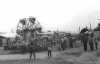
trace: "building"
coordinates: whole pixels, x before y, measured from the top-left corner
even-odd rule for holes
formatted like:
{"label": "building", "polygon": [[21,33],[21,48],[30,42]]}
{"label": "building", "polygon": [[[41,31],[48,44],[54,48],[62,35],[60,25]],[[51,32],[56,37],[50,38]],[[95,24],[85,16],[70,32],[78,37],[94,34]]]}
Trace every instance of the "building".
{"label": "building", "polygon": [[0,36],[0,46],[1,48],[4,44],[5,42],[6,44],[7,38],[3,36],[2,36]]}

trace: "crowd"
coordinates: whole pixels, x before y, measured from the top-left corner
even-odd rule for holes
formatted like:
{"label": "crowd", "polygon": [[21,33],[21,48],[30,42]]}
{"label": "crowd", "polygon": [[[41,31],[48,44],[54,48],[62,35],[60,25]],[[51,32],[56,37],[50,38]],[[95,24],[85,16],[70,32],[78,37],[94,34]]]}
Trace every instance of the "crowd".
{"label": "crowd", "polygon": [[[48,55],[50,58],[52,55],[52,51],[54,46],[55,47],[60,50],[65,50],[69,48],[74,48],[76,43],[76,41],[82,41],[79,43],[83,44],[84,51],[88,51],[88,48],[90,48],[91,51],[97,50],[98,48],[98,44],[99,40],[97,38],[96,36],[95,38],[96,34],[95,36],[95,31],[87,29],[88,28],[85,28],[81,30],[79,34],[79,38],[71,36],[70,34],[68,35],[64,35],[63,37],[59,36],[57,36],[53,38],[54,37],[49,38],[45,38],[41,37],[43,38],[40,37],[34,40],[30,40],[29,42],[30,42],[28,45],[29,50],[28,48],[28,50],[30,54],[30,59],[31,59],[33,55],[35,60],[36,56],[35,54],[37,47],[40,51],[41,48],[46,48],[46,49],[48,52],[47,56]],[[39,49],[37,46],[37,45],[41,47]],[[89,47],[88,46],[89,44]]]}
{"label": "crowd", "polygon": [[[84,47],[84,51],[85,51],[89,50],[87,49],[90,48],[91,51],[99,49],[98,48],[98,43],[99,41],[95,34],[95,31],[87,29],[87,27],[83,29],[82,29],[80,33],[81,42],[82,42]],[[89,47],[88,46],[89,44]]]}
{"label": "crowd", "polygon": [[[36,49],[36,45],[38,44],[34,44],[36,43],[43,43],[38,45],[42,45],[43,47],[47,48],[47,50],[48,54],[47,52],[48,57],[51,57],[52,56],[52,52],[54,49],[59,50],[63,50],[63,51],[69,48],[74,48],[75,47],[74,42],[78,39],[74,39],[70,34],[68,35],[66,35],[60,38],[59,37],[55,38],[46,38],[41,40],[41,42],[37,39],[33,41],[29,44],[30,58],[31,59],[33,54],[34,57],[36,57],[35,55]],[[34,41],[35,43],[33,43]],[[45,47],[45,46],[46,46],[47,47]]]}
{"label": "crowd", "polygon": [[[79,39],[78,40],[80,40],[83,46],[84,51],[88,51],[89,48],[92,52],[93,51],[98,49],[98,44],[99,40],[97,36],[96,38],[95,32],[96,33],[95,31],[87,29],[88,28],[85,28],[81,30],[79,35]],[[47,48],[48,52],[48,56],[50,56],[51,58],[52,54],[52,48],[53,46],[59,44],[60,49],[62,50],[66,50],[68,48],[74,48],[75,44],[75,43],[77,40],[77,39],[73,39],[73,37],[69,35],[68,37],[68,35],[64,37],[63,38],[54,40],[53,38],[53,40],[51,39],[46,41],[47,44],[48,42],[50,43],[46,45],[48,45]],[[32,50],[31,52],[31,57],[32,55]],[[35,55],[34,53],[33,55]],[[56,43],[57,44],[55,44],[55,43]]]}

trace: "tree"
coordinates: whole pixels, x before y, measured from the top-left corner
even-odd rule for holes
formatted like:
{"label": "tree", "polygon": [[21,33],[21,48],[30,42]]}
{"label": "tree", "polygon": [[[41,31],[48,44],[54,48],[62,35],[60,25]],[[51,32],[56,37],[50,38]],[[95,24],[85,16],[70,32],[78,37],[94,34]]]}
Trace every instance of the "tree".
{"label": "tree", "polygon": [[94,31],[100,31],[100,22],[96,28],[94,28]]}
{"label": "tree", "polygon": [[94,28],[94,36],[99,42],[100,40],[100,22],[96,28]]}

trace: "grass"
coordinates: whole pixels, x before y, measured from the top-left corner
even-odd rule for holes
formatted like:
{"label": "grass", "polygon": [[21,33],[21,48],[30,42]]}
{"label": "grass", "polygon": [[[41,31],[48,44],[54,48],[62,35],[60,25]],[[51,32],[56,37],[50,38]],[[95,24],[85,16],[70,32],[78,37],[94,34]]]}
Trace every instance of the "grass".
{"label": "grass", "polygon": [[[57,56],[57,57],[46,58],[46,59],[38,59],[35,61],[35,63],[33,63],[34,61],[32,61],[31,63],[29,63],[29,59],[22,59],[22,60],[9,60],[9,61],[0,61],[0,64],[82,64],[82,63],[79,63],[74,61],[68,61],[67,59],[71,58],[70,57],[68,58],[68,56],[70,56],[70,55],[68,55],[65,53],[65,54],[60,54],[60,56]],[[77,54],[75,53],[75,57]],[[83,63],[83,64],[85,64]],[[73,55],[73,54],[72,55]],[[80,55],[80,54],[79,54]]]}
{"label": "grass", "polygon": [[[56,58],[50,57],[52,58],[41,59],[37,59],[35,62],[35,64],[75,64],[73,62],[65,61],[67,60],[61,57],[54,57]],[[31,61],[31,63],[29,61],[29,59],[24,59],[20,60],[12,60],[4,61],[0,61],[0,64],[28,64],[34,64],[34,60]]]}
{"label": "grass", "polygon": [[[31,63],[29,63],[29,59],[22,59],[22,60],[9,60],[9,61],[0,61],[0,64],[82,64],[82,63],[79,63],[74,61],[69,61],[67,59],[71,58],[75,56],[75,57],[79,57],[82,53],[81,49],[80,50],[77,50],[77,49],[72,49],[70,52],[65,51],[64,53],[62,53],[56,57],[46,58],[46,59],[38,59],[35,61],[35,63],[33,63],[34,61],[32,61]],[[91,59],[92,60],[92,59]],[[94,62],[95,63],[95,62]],[[84,63],[83,64],[84,64]]]}
{"label": "grass", "polygon": [[[75,64],[61,59],[60,60],[60,61],[55,59],[54,61],[54,59],[52,60],[47,59],[49,60],[44,59],[46,60],[39,60],[35,61],[35,64]],[[29,64],[29,63],[33,64],[34,61],[29,62],[29,60],[14,60],[12,61],[0,61],[0,64]]]}
{"label": "grass", "polygon": [[[68,58],[66,55],[68,55],[66,52],[64,54],[61,54],[62,55],[54,58],[38,59],[36,61],[35,64],[74,64],[74,63],[66,60]],[[9,61],[0,61],[0,64],[29,64],[29,60],[28,59],[23,59],[23,60],[9,60]],[[80,52],[77,53],[73,53],[71,55],[80,55]],[[31,64],[34,64],[32,62],[34,62],[34,61],[31,62]],[[0,54],[4,53],[5,51]],[[70,54],[69,54],[70,55]]]}
{"label": "grass", "polygon": [[29,62],[25,60],[13,60],[11,61],[0,61],[0,64],[25,64]]}

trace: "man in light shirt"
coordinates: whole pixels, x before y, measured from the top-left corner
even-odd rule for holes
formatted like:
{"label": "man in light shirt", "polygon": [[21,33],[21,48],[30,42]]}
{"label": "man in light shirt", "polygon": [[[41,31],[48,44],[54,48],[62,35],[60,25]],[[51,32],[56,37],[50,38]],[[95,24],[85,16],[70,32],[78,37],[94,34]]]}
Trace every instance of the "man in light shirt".
{"label": "man in light shirt", "polygon": [[52,47],[50,46],[48,46],[48,57],[51,57],[52,55]]}

